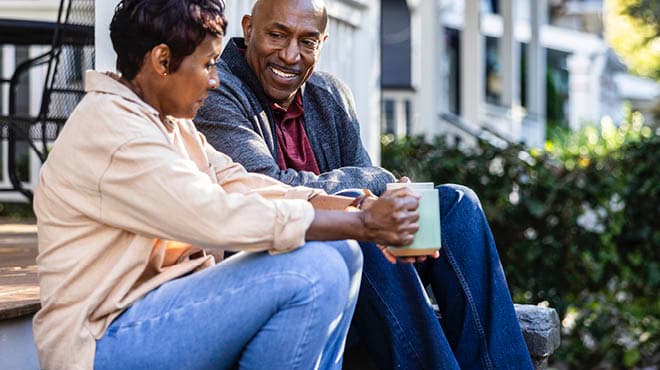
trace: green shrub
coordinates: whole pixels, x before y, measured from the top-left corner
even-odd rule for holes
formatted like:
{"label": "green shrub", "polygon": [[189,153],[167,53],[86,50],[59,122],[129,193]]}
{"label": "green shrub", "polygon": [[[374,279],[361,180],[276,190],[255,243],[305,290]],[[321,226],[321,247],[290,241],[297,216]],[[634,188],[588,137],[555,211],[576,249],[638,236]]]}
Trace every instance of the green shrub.
{"label": "green shrub", "polygon": [[605,119],[600,128],[588,127],[576,133],[555,133],[542,151],[514,145],[502,150],[481,141],[474,150],[466,152],[450,147],[440,137],[429,143],[418,137],[396,140],[388,136],[383,138],[382,165],[398,175],[408,175],[416,181],[433,181],[437,183],[460,183],[473,188],[479,196],[494,233],[515,301],[523,303],[547,302],[558,310],[562,319],[563,343],[553,360],[567,363],[574,369],[603,368],[631,368],[658,363],[660,359],[660,301],[657,297],[660,290],[660,170],[660,134],[643,124],[641,115],[628,112],[626,121],[617,128]]}
{"label": "green shrub", "polygon": [[0,203],[0,220],[4,220],[4,222],[34,222],[35,217],[32,209],[32,205],[28,203]]}

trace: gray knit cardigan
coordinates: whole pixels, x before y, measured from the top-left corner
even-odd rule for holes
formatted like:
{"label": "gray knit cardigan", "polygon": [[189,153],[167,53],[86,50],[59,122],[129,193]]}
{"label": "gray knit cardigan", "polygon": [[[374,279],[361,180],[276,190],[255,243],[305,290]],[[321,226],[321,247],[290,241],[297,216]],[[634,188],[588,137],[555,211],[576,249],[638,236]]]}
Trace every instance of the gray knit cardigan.
{"label": "gray knit cardigan", "polygon": [[270,103],[257,78],[247,63],[238,46],[244,49],[244,39],[235,37],[229,41],[217,65],[220,87],[212,91],[194,120],[199,130],[205,134],[210,144],[244,166],[248,171],[266,174],[292,186],[303,186],[321,188],[330,193],[352,188],[368,188],[378,195],[385,190],[385,184],[394,181],[394,176],[385,169],[374,166],[362,144],[352,96],[348,88],[337,79],[326,73],[314,72],[302,87],[303,114],[304,126],[321,172],[320,176],[310,172],[290,169],[280,170],[276,161],[277,151],[273,114]]}

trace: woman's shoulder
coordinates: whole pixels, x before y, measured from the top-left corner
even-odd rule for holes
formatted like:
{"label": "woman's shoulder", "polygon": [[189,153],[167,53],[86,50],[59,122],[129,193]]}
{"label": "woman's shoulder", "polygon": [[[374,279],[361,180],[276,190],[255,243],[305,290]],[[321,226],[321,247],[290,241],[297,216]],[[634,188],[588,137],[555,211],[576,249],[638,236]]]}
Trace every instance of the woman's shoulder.
{"label": "woman's shoulder", "polygon": [[142,104],[113,94],[93,92],[89,92],[81,101],[67,121],[63,133],[69,128],[82,138],[92,139],[96,137],[102,137],[107,143],[120,142],[133,139],[137,137],[154,135],[163,136],[160,132],[158,126],[162,124],[155,110],[151,111]]}

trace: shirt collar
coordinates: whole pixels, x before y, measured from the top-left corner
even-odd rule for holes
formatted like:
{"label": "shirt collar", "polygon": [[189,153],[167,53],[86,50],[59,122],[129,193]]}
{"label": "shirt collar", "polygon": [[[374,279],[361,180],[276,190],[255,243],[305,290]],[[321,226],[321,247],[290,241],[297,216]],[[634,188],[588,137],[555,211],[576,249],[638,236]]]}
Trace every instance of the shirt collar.
{"label": "shirt collar", "polygon": [[275,114],[288,114],[296,118],[302,115],[304,112],[302,101],[302,96],[299,90],[296,94],[293,100],[287,109],[284,108],[277,103],[271,100],[270,106]]}
{"label": "shirt collar", "polygon": [[159,112],[155,108],[148,104],[134,93],[130,88],[120,82],[119,81],[120,75],[110,72],[100,72],[92,70],[87,70],[85,76],[85,90],[87,93],[91,92],[95,92],[116,95],[139,105],[149,113],[154,115],[159,116]]}

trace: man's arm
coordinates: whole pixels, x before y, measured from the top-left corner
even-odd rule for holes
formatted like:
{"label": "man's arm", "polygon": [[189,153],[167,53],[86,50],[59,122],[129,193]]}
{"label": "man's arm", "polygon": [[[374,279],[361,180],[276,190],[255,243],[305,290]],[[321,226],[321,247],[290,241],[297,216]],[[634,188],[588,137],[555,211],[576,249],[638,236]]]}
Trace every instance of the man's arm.
{"label": "man's arm", "polygon": [[275,137],[270,131],[270,126],[265,112],[256,106],[256,98],[243,91],[246,87],[242,86],[234,76],[227,78],[223,76],[223,82],[219,88],[212,91],[195,119],[198,129],[205,134],[210,144],[244,166],[248,171],[263,173],[289,185],[320,188],[331,194],[349,188],[369,188],[377,194],[384,192],[386,183],[394,181],[394,177],[389,171],[373,166],[358,167],[362,164],[342,167],[317,175],[312,172],[280,169],[272,153]]}

